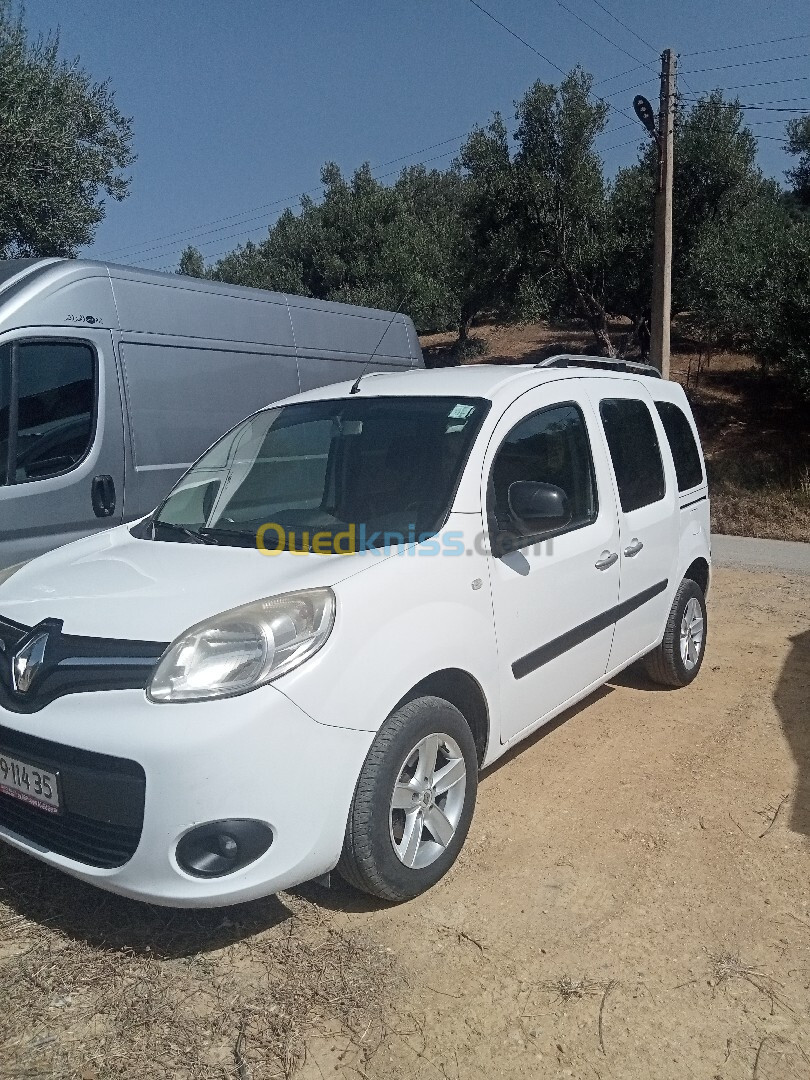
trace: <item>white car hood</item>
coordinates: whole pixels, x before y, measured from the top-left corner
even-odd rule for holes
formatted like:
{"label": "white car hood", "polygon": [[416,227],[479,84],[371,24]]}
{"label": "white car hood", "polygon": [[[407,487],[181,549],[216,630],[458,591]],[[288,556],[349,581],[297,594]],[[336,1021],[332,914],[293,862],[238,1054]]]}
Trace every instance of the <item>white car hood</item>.
{"label": "white car hood", "polygon": [[282,553],[266,555],[255,549],[133,539],[127,525],[77,541],[32,561],[0,585],[0,616],[31,627],[47,618],[64,620],[64,633],[112,638],[169,642],[194,623],[253,600],[307,587],[331,586],[391,556],[381,551],[363,551],[348,555],[327,555]]}

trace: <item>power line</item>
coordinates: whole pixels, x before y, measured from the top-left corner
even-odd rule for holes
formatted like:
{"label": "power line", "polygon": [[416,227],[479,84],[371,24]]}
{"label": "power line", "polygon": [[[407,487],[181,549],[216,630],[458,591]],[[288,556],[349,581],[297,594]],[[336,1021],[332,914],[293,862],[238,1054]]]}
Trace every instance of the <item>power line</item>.
{"label": "power line", "polygon": [[646,63],[641,63],[631,68],[614,75],[598,81],[593,85],[600,86],[608,82],[613,81],[624,76],[635,72],[643,68],[649,70],[652,64]]}
{"label": "power line", "polygon": [[616,91],[606,95],[606,98],[610,99],[630,92],[639,88],[639,87],[646,86],[649,79],[644,82],[640,82],[624,88],[622,90]]}
{"label": "power line", "polygon": [[[638,138],[625,141],[618,144],[613,144],[600,150],[600,153],[606,153],[619,148],[623,148],[632,145],[637,145],[642,137],[641,132]],[[234,249],[230,248],[224,248],[206,255],[206,260],[210,262],[222,256],[233,253]],[[754,138],[760,140],[775,141],[784,145],[789,141],[782,137],[751,133]],[[436,157],[444,157],[449,156],[447,153]],[[165,267],[162,269],[171,270],[171,268]],[[155,259],[150,259],[149,261],[155,261]]]}
{"label": "power line", "polygon": [[792,55],[773,58],[761,59],[700,69],[689,69],[685,74],[691,74],[704,73],[714,71],[726,70],[748,66],[753,66],[767,63],[787,61],[795,59],[805,59],[810,57],[810,54],[792,54]]}
{"label": "power line", "polygon": [[[490,12],[475,0],[470,0],[468,1],[513,37],[523,44],[533,52],[552,66],[566,78],[567,73],[555,63],[546,57],[533,46],[504,23],[498,19]],[[626,111],[615,106],[609,106],[629,119],[633,119]],[[595,99],[600,103],[605,104],[609,104],[604,98],[598,97]],[[566,8],[559,0],[557,0],[557,3],[566,10],[571,10]],[[631,58],[638,59],[631,54]],[[579,19],[578,15],[574,16]],[[594,32],[600,33],[598,30]],[[580,19],[580,21],[585,21]],[[586,23],[585,25],[590,25]],[[600,36],[605,36],[600,34]],[[610,40],[606,38],[605,40]],[[612,44],[616,43],[610,42]]]}
{"label": "power line", "polygon": [[575,18],[602,39],[638,63],[644,64],[637,56],[625,49],[584,19],[579,14],[568,7],[560,0],[556,0],[559,7]]}
{"label": "power line", "polygon": [[[157,251],[162,254],[153,255],[143,261],[148,263],[158,261],[166,258],[166,253],[175,250],[179,250],[184,241],[184,239],[176,243],[143,250],[138,252],[133,252],[133,257],[139,257],[151,251]],[[233,239],[244,236],[244,230],[240,229],[239,231],[196,245],[201,252],[205,255],[204,249],[212,244],[219,243],[224,240]],[[430,162],[445,158],[456,152],[455,149],[439,155],[435,155],[431,157],[415,163],[416,164],[426,164]],[[401,170],[392,170],[386,173],[383,173],[375,177],[376,180],[382,180],[398,173]],[[210,259],[222,253],[233,249],[225,248],[220,252],[208,254],[206,257]],[[286,201],[293,202],[299,197],[294,197]],[[275,222],[267,221],[266,223],[268,227]],[[254,231],[259,228],[257,225],[254,229],[248,231]],[[276,216],[276,221],[280,215],[280,212]]]}
{"label": "power line", "polygon": [[634,30],[617,17],[599,0],[592,0],[596,5],[620,26],[647,47],[657,54],[658,50],[642,37]]}
{"label": "power line", "polygon": [[[715,102],[714,106],[719,107],[749,111],[785,112],[801,116],[810,114],[807,109],[799,108],[772,108],[733,103]],[[790,121],[791,117],[786,117],[773,120],[763,121],[751,121],[752,124],[757,123],[785,123]],[[696,104],[699,102],[688,102],[691,104]]]}
{"label": "power line", "polygon": [[599,133],[597,137],[601,137],[614,134],[632,127],[638,127],[638,121],[635,120],[621,126],[608,129]]}
{"label": "power line", "polygon": [[[147,243],[158,242],[176,237],[192,237],[200,234],[194,231],[207,225],[214,225],[224,221],[233,221],[246,215],[300,198],[303,194],[310,194],[320,190],[320,188],[312,188],[298,194],[284,197],[247,209],[238,213],[201,223],[197,226],[193,226],[191,232],[187,229],[177,231],[158,237],[151,238]],[[99,258],[103,258],[116,254],[126,256],[130,254],[137,254],[144,249],[140,248],[134,249],[127,247],[123,247],[100,253]]]}
{"label": "power line", "polygon": [[532,45],[495,16],[489,11],[475,0],[468,0],[471,4],[516,39],[560,73],[565,76],[566,72]]}
{"label": "power line", "polygon": [[605,147],[600,150],[600,153],[606,153],[615,149],[632,145],[638,145],[643,137],[641,129],[637,138],[620,143]]}
{"label": "power line", "polygon": [[683,53],[681,55],[685,57],[712,54],[740,49],[794,41],[810,38],[810,34],[801,34],[779,38],[747,43]]}
{"label": "power line", "polygon": [[[245,219],[239,224],[247,224],[256,219],[256,212],[295,202],[304,195],[317,193],[321,190],[320,186],[311,188],[293,195],[286,196],[242,211],[238,213],[206,222],[202,222],[190,229],[179,230],[146,241],[147,244],[158,244],[162,241],[180,237],[186,239],[192,239],[199,236],[210,235],[224,231],[231,226],[226,225],[219,229],[206,230],[205,226],[228,222],[236,223],[237,219]],[[373,171],[439,147],[465,138],[471,132],[467,132],[429,145],[411,153],[402,155],[375,166]],[[139,255],[157,249],[153,247],[117,248],[101,254],[100,259],[112,254]],[[175,245],[167,245],[168,249],[179,246],[180,241]]]}
{"label": "power line", "polygon": [[[784,102],[795,101],[810,101],[810,97],[804,96],[796,97],[780,99],[772,99],[762,102],[751,102],[747,103],[733,102],[713,102],[719,107],[749,109],[761,109],[767,111],[805,111],[804,109],[784,108],[771,108]],[[706,94],[693,96],[700,101],[706,100]]]}
{"label": "power line", "polygon": [[749,84],[742,84],[734,86],[714,88],[725,92],[745,88],[755,88],[765,86],[781,85],[787,83],[799,81],[808,81],[810,76],[800,76],[785,79]]}
{"label": "power line", "polygon": [[[768,81],[749,84],[743,84],[727,87],[713,87],[704,91],[698,92],[693,90],[692,92],[695,97],[702,97],[716,90],[724,92],[747,88],[755,88],[767,86],[772,86],[799,81],[808,81],[810,76],[801,76],[778,80]],[[612,98],[633,90],[644,84],[640,83],[636,83],[619,91],[613,92],[605,96],[608,98]]]}

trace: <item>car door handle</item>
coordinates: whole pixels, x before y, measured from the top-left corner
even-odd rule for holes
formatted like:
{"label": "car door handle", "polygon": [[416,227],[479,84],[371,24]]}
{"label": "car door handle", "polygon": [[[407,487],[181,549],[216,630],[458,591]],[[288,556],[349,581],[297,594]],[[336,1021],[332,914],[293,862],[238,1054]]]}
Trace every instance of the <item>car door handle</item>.
{"label": "car door handle", "polygon": [[95,476],[92,483],[91,496],[93,509],[96,516],[100,518],[110,517],[114,514],[116,505],[116,491],[113,476],[105,474]]}
{"label": "car door handle", "polygon": [[624,550],[624,555],[629,558],[638,554],[643,548],[643,542],[634,537],[628,546]]}
{"label": "car door handle", "polygon": [[619,557],[617,553],[613,553],[606,550],[601,553],[599,559],[595,562],[595,567],[600,570],[604,570],[609,568],[617,562]]}

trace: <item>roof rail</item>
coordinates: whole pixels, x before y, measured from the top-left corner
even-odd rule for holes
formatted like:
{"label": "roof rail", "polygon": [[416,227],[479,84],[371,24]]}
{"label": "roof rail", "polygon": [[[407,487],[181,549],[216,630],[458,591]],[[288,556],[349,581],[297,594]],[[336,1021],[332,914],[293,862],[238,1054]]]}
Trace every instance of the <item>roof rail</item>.
{"label": "roof rail", "polygon": [[634,361],[626,361],[621,359],[581,354],[558,354],[537,363],[534,367],[541,368],[594,367],[600,369],[610,370],[656,378],[662,378],[661,373],[651,365]]}

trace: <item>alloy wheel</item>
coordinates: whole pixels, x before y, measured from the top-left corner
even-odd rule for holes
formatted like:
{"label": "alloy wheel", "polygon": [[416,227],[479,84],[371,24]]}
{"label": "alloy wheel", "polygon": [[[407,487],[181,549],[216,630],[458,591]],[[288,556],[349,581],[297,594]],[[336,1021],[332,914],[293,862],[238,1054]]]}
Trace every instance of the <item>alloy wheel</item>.
{"label": "alloy wheel", "polygon": [[682,618],[680,632],[680,649],[681,657],[684,667],[688,671],[692,671],[697,664],[700,656],[704,633],[704,622],[702,608],[697,598],[693,597],[688,601]]}
{"label": "alloy wheel", "polygon": [[455,835],[464,805],[466,786],[466,766],[462,752],[456,741],[446,734],[431,734],[420,740],[407,755],[399,770],[390,805],[390,833],[392,844],[399,860],[408,868],[419,869],[429,866],[445,851]]}

